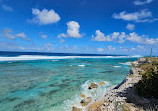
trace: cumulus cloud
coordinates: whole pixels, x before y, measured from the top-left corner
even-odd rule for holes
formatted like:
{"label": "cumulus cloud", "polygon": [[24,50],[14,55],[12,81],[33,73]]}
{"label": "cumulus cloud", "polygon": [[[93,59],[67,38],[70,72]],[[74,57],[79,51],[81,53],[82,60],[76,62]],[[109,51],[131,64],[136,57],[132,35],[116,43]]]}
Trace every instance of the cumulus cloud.
{"label": "cumulus cloud", "polygon": [[124,47],[120,47],[120,50],[124,52],[125,53],[126,53],[130,50]]}
{"label": "cumulus cloud", "polygon": [[49,36],[42,34],[41,37],[45,39]]}
{"label": "cumulus cloud", "polygon": [[104,52],[104,49],[102,48],[97,48],[97,51],[100,52]]}
{"label": "cumulus cloud", "polygon": [[127,36],[125,32],[121,32],[118,37],[118,40],[116,40],[120,43],[122,43],[126,40],[124,40]]}
{"label": "cumulus cloud", "polygon": [[145,35],[141,35],[141,36],[134,32],[132,33],[130,33],[127,37],[126,39],[132,42],[134,42],[142,44],[151,44],[149,45],[157,44],[158,42],[158,38],[154,39],[155,38],[147,38],[149,37]]}
{"label": "cumulus cloud", "polygon": [[115,50],[115,47],[111,46],[108,46],[108,50],[113,51],[111,50]]}
{"label": "cumulus cloud", "polygon": [[66,34],[62,33],[58,35],[59,38],[64,37],[66,38],[68,36]]}
{"label": "cumulus cloud", "polygon": [[92,36],[92,40],[95,41],[112,41],[107,37],[104,36],[106,35],[99,30],[96,30],[95,35],[96,33],[96,38],[93,34]]}
{"label": "cumulus cloud", "polygon": [[144,49],[144,46],[138,45],[137,47],[141,49]]}
{"label": "cumulus cloud", "polygon": [[148,44],[153,45],[158,44],[158,38],[150,38],[146,35],[139,35],[135,32],[134,32],[127,34],[124,32],[119,33],[121,32],[113,32],[112,34],[106,35],[103,33],[99,31],[101,30],[96,30],[96,34],[95,38],[94,35],[92,35],[92,39],[90,40],[95,41],[112,41],[116,42],[123,43],[128,40],[129,41],[141,44]]}
{"label": "cumulus cloud", "polygon": [[12,40],[17,38],[21,38],[25,40],[30,40],[28,39],[27,38],[27,37],[24,32],[16,34],[14,33],[12,29],[4,29],[2,32],[2,36],[8,38],[8,39],[12,39]]}
{"label": "cumulus cloud", "polygon": [[118,32],[114,32],[111,34],[104,36],[106,35],[99,30],[96,30],[95,35],[96,33],[96,36],[92,35],[92,41],[115,41],[118,37],[119,41],[117,41],[121,43],[125,41],[122,39],[126,37],[126,36],[124,32],[121,33],[121,34]]}
{"label": "cumulus cloud", "polygon": [[8,6],[3,4],[2,7],[3,10],[8,11],[14,11],[12,7]]}
{"label": "cumulus cloud", "polygon": [[143,5],[151,3],[153,0],[147,0],[143,1],[139,0],[134,1],[134,4],[137,5]]}
{"label": "cumulus cloud", "polygon": [[126,11],[121,12],[117,14],[115,13],[111,16],[115,19],[121,19],[127,21],[142,22],[153,22],[158,20],[157,18],[151,18],[152,16],[152,12],[146,9],[145,9],[143,10],[142,10],[138,12],[127,13]]}
{"label": "cumulus cloud", "polygon": [[67,34],[62,33],[58,35],[59,39],[61,37],[66,37],[64,38],[68,37],[77,38],[81,38],[82,36],[79,32],[79,30],[80,26],[78,22],[74,21],[71,21],[66,23],[68,28],[67,30]]}
{"label": "cumulus cloud", "polygon": [[33,10],[32,8],[32,13],[34,17],[31,21],[37,24],[42,25],[52,24],[57,22],[60,21],[61,18],[60,17],[53,9],[50,10],[44,9],[41,11],[38,9],[34,8]]}
{"label": "cumulus cloud", "polygon": [[24,39],[27,37],[24,33],[24,32],[17,34],[14,36],[20,37]]}
{"label": "cumulus cloud", "polygon": [[107,46],[107,48],[97,48],[97,52],[101,53],[106,51],[106,53],[111,52],[109,51],[114,51],[115,49],[115,47],[111,46]]}
{"label": "cumulus cloud", "polygon": [[129,30],[131,30],[131,31],[135,29],[135,25],[133,24],[129,24],[131,23],[127,24],[126,28]]}

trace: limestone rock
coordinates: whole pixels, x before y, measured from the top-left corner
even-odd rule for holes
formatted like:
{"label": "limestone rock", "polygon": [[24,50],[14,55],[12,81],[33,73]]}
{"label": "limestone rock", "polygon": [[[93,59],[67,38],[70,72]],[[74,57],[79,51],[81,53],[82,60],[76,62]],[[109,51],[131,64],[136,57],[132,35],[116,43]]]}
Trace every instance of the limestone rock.
{"label": "limestone rock", "polygon": [[104,82],[100,82],[99,85],[104,85],[106,83]]}
{"label": "limestone rock", "polygon": [[87,108],[87,111],[102,111],[102,107],[103,103],[102,101],[97,101],[93,103]]}
{"label": "limestone rock", "polygon": [[92,100],[92,98],[90,97],[88,97],[82,100],[80,101],[82,102],[80,102],[82,106],[85,106],[89,104]]}
{"label": "limestone rock", "polygon": [[92,83],[88,86],[88,90],[89,89],[97,88],[99,86],[97,84],[93,83]]}
{"label": "limestone rock", "polygon": [[72,111],[81,111],[83,110],[74,106],[72,107]]}
{"label": "limestone rock", "polygon": [[86,97],[85,94],[80,94],[81,99],[82,98],[85,98]]}

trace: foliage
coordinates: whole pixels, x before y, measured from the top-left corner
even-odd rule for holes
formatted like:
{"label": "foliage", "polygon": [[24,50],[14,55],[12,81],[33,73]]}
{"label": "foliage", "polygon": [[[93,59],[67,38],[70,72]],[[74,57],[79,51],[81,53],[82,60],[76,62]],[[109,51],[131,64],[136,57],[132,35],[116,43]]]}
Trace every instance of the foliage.
{"label": "foliage", "polygon": [[136,90],[135,88],[137,94],[141,96],[148,97],[146,98],[153,97],[158,98],[158,65],[157,65],[158,63],[154,61],[150,64],[146,65],[147,66],[149,67],[147,68],[148,67],[144,68],[144,65],[143,68],[145,69],[146,69],[144,73],[141,73],[142,78],[135,86]]}

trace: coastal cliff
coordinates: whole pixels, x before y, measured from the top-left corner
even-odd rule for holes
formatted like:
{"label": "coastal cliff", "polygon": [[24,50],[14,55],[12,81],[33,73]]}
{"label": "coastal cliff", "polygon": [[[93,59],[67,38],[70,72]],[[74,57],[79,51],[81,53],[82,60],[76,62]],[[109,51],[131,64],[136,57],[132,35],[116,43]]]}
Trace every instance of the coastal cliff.
{"label": "coastal cliff", "polygon": [[[145,71],[142,67],[138,67],[145,64],[149,64],[154,65],[148,60],[149,61],[145,60],[148,58],[141,58],[136,61],[132,62],[132,66],[129,72],[123,81],[119,84],[115,86],[113,86],[109,88],[98,98],[94,100],[88,99],[91,101],[87,101],[87,104],[82,108],[73,107],[72,110],[73,111],[147,111],[157,111],[158,109],[158,99],[152,98],[146,98],[137,94],[135,85],[139,83],[142,79],[142,75],[139,73]],[[94,88],[97,88],[97,84],[93,84]],[[87,99],[82,99],[85,100]],[[83,102],[82,100],[81,103]]]}

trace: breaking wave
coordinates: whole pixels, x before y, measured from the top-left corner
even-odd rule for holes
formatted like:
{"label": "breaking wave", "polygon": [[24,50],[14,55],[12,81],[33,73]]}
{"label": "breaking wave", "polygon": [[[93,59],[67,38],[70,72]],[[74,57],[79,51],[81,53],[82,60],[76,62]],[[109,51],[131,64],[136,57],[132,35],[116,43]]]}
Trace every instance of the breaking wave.
{"label": "breaking wave", "polygon": [[21,56],[11,57],[4,57],[0,56],[0,61],[13,61],[28,60],[37,60],[52,59],[56,59],[54,60],[63,59],[69,59],[84,58],[110,58],[108,59],[112,58],[110,59],[115,58],[133,58],[142,57],[140,56],[48,56],[34,55],[19,55]]}
{"label": "breaking wave", "polygon": [[[76,96],[70,97],[72,98],[64,101],[63,102],[64,105],[62,105],[66,107],[64,107],[64,111],[71,111],[72,106],[74,106],[78,108],[80,108],[83,110],[81,111],[86,111],[85,107],[82,107],[80,104],[80,102],[82,99],[80,96],[81,93],[82,95],[83,94],[87,97],[91,97],[93,101],[94,100],[97,99],[99,97],[104,93],[102,92],[105,92],[108,87],[112,85],[107,81],[92,81],[88,80],[80,86],[81,88],[81,89],[80,94],[74,95]],[[105,82],[105,84],[103,85],[99,85],[97,89],[95,89],[89,90],[88,87],[91,83],[95,83],[98,84],[100,82]]]}

